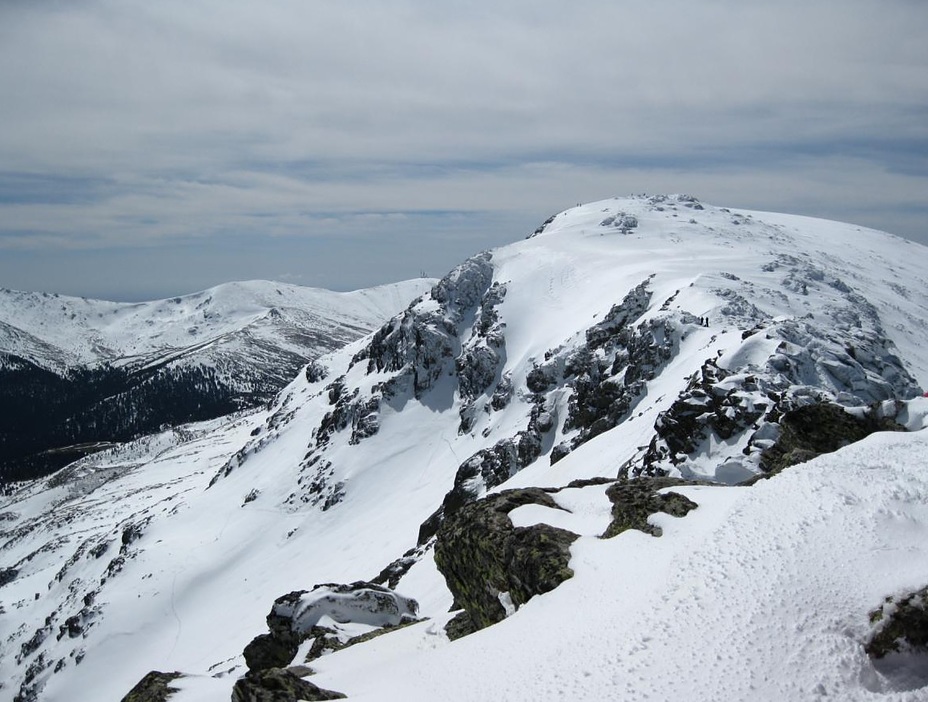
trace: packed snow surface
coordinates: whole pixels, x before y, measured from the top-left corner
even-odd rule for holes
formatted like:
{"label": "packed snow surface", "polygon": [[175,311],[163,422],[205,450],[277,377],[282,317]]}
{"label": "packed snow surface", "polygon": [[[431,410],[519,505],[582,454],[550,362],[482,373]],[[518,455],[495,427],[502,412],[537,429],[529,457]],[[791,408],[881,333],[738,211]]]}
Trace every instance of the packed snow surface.
{"label": "packed snow surface", "polygon": [[581,513],[573,525],[558,511],[550,521],[584,534],[572,548],[574,577],[552,592],[535,598],[503,622],[448,645],[428,622],[316,662],[316,684],[345,692],[352,700],[539,700],[544,699],[599,700],[925,700],[928,692],[928,659],[922,658],[921,668],[901,676],[883,675],[862,650],[869,631],[868,614],[888,595],[923,587],[928,580],[928,475],[924,470],[928,434],[880,434],[748,488],[698,487],[675,488],[700,506],[681,520],[663,514],[651,518],[664,529],[661,539],[630,531],[610,540],[597,539],[608,519],[589,530],[585,514],[606,502],[601,489],[584,489],[585,498],[571,508]]}
{"label": "packed snow surface", "polygon": [[[603,541],[610,508],[603,485],[562,490],[554,498],[570,512],[527,506],[511,514],[520,526],[545,521],[582,535],[571,547],[573,578],[522,606],[503,622],[451,643],[443,631],[452,599],[428,549],[396,586],[397,593],[417,601],[422,622],[313,661],[314,683],[361,700],[645,700],[916,700],[928,697],[924,667],[875,668],[863,651],[870,611],[888,596],[928,585],[928,480],[922,470],[928,450],[928,399],[918,398],[928,380],[926,248],[883,233],[802,217],[730,211],[683,197],[636,197],[591,203],[556,216],[535,236],[469,261],[378,332],[322,359],[288,385],[270,409],[172,430],[86,459],[0,500],[0,559],[17,573],[0,590],[0,699],[12,699],[25,681],[47,702],[117,700],[151,669],[184,672],[175,701],[228,700],[235,680],[245,672],[242,648],[266,629],[265,619],[276,597],[319,584],[369,580],[416,544],[419,527],[441,504],[471,456],[510,457],[512,437],[537,437],[537,456],[522,465],[462,481],[476,494],[518,486],[560,486],[641,466],[659,420],[683,398],[693,407],[712,398],[694,380],[709,372],[735,430],[726,437],[708,428],[677,463],[664,462],[675,475],[731,484],[757,473],[757,454],[777,437],[767,392],[796,404],[821,398],[861,412],[871,403],[915,432],[877,435],[748,487],[693,485],[675,488],[700,506],[685,517],[653,516],[662,538],[631,531]],[[608,354],[611,388],[629,387],[628,405],[598,434],[567,424],[579,382],[563,370]],[[635,345],[631,352],[595,346],[596,333],[616,327]],[[561,445],[571,449],[552,465],[551,453]]]}

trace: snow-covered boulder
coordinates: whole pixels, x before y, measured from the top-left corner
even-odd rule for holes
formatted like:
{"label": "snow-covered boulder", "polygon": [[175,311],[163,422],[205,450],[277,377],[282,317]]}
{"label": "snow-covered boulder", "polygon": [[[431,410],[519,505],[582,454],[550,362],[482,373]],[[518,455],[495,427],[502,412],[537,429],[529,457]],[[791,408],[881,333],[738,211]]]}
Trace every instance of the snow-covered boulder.
{"label": "snow-covered boulder", "polygon": [[415,620],[418,609],[418,603],[393,591],[389,588],[365,581],[359,581],[349,584],[318,584],[309,591],[294,591],[276,599],[267,620],[270,633],[257,636],[246,647],[243,652],[249,671],[256,671],[287,666],[297,653],[300,644],[318,633],[321,622],[355,623],[378,627],[390,627]]}
{"label": "snow-covered boulder", "polygon": [[415,618],[418,611],[418,604],[414,599],[403,597],[389,588],[364,581],[359,581],[349,584],[322,584],[314,586],[312,590],[291,593],[276,600],[267,621],[274,633],[283,628],[299,635],[306,634],[325,617],[339,623],[353,622],[375,626],[393,626]]}

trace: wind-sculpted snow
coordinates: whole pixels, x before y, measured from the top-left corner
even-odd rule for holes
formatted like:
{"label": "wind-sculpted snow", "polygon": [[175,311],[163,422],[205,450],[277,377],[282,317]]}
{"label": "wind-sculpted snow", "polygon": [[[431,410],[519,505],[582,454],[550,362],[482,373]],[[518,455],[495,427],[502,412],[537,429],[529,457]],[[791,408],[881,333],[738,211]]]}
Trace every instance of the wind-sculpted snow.
{"label": "wind-sculpted snow", "polygon": [[[284,666],[298,679],[309,659],[321,686],[358,699],[637,699],[641,689],[653,699],[815,700],[819,683],[832,699],[919,699],[862,651],[872,632],[867,614],[883,600],[923,589],[928,498],[918,474],[928,407],[928,331],[924,248],[878,232],[818,220],[713,207],[686,195],[608,199],[553,216],[533,237],[469,259],[373,333],[305,366],[267,407],[107,449],[0,499],[0,694],[52,702],[118,699],[153,670],[182,672],[174,702],[229,700],[234,686],[257,684],[252,662]],[[494,625],[450,644],[445,633],[453,598],[434,562],[435,534],[447,520],[503,490],[547,487],[558,508],[524,504],[508,514],[515,530],[543,523],[579,536],[567,547],[573,577],[528,599],[496,584]],[[367,577],[417,600],[423,622],[376,632],[361,623],[319,626],[303,642],[261,649],[268,610],[279,596],[323,582],[353,582]],[[795,464],[866,435],[880,432],[817,462]]]}

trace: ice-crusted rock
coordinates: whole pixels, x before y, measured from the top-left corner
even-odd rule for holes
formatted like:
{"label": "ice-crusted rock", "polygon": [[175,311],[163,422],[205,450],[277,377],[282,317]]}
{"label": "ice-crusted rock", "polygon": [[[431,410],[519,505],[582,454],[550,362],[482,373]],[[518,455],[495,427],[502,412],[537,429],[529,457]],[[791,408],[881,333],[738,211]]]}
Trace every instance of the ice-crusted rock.
{"label": "ice-crusted rock", "polygon": [[708,359],[696,374],[690,378],[686,388],[665,411],[660,413],[654,425],[655,433],[640,464],[635,470],[636,474],[665,475],[671,466],[675,466],[686,460],[712,435],[724,441],[752,427],[775,404],[775,396],[768,396],[758,388],[757,379],[752,375],[735,375],[720,367],[715,359]]}
{"label": "ice-crusted rock", "polygon": [[502,491],[464,506],[445,521],[438,532],[435,545],[435,561],[457,603],[464,610],[446,630],[450,637],[455,638],[501,621],[508,615],[503,601],[518,608],[535,595],[550,591],[574,574],[569,565],[569,546],[579,535],[543,523],[529,527],[514,527],[507,514],[518,506],[533,504],[560,509],[549,493],[539,488]]}

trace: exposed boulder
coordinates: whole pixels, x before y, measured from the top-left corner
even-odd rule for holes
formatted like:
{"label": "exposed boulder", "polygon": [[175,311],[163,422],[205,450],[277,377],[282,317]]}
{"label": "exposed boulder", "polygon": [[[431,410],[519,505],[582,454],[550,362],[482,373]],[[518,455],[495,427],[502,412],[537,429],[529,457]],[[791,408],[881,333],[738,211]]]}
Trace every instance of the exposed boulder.
{"label": "exposed boulder", "polygon": [[928,586],[915,592],[898,597],[888,597],[881,606],[870,613],[870,622],[876,626],[876,632],[864,648],[871,657],[879,659],[893,652],[919,652],[928,655]]}
{"label": "exposed boulder", "polygon": [[340,623],[354,622],[379,627],[393,627],[416,620],[418,605],[415,600],[404,597],[390,589],[370,582],[359,581],[351,584],[321,584],[308,591],[294,591],[276,599],[267,620],[270,633],[259,635],[246,646],[244,653],[246,664],[251,671],[280,668],[289,664],[297,653],[300,644],[318,634],[320,620],[324,617]]}
{"label": "exposed boulder", "polygon": [[662,530],[648,522],[648,518],[654,513],[661,512],[677,517],[682,517],[697,507],[696,503],[681,494],[673,492],[662,493],[658,491],[664,488],[694,483],[672,478],[639,478],[632,480],[617,482],[607,488],[606,494],[612,503],[612,520],[602,537],[611,538],[629,529],[636,529],[655,536],[661,536]]}
{"label": "exposed boulder", "polygon": [[299,644],[299,636],[288,634],[280,635],[276,633],[263,634],[256,637],[246,646],[243,652],[246,664],[249,670],[260,670],[284,667],[290,664],[298,652]]}
{"label": "exposed boulder", "polygon": [[167,673],[158,671],[151,671],[143,677],[120,702],[166,702],[177,690],[170,687],[171,682],[183,676],[178,672]]}
{"label": "exposed boulder", "polygon": [[232,702],[312,702],[326,700],[345,699],[345,694],[323,689],[301,678],[290,670],[279,668],[271,668],[265,670],[251,671],[235,683],[232,694]]}
{"label": "exposed boulder", "polygon": [[853,414],[839,405],[825,402],[802,406],[786,412],[780,420],[780,435],[776,443],[761,454],[761,467],[767,475],[776,473],[787,467],[810,460],[821,454],[829,453],[862,439],[877,431],[905,431],[905,427],[875,411]]}
{"label": "exposed boulder", "polygon": [[528,527],[514,527],[508,516],[510,511],[522,505],[535,504],[557,509],[561,509],[546,491],[538,488],[503,491],[466,505],[447,518],[438,531],[435,548],[435,561],[456,601],[465,610],[445,629],[450,638],[455,638],[498,622],[507,617],[507,607],[519,607],[535,595],[550,591],[574,574],[569,565],[571,543],[578,538],[577,534],[545,524]]}

